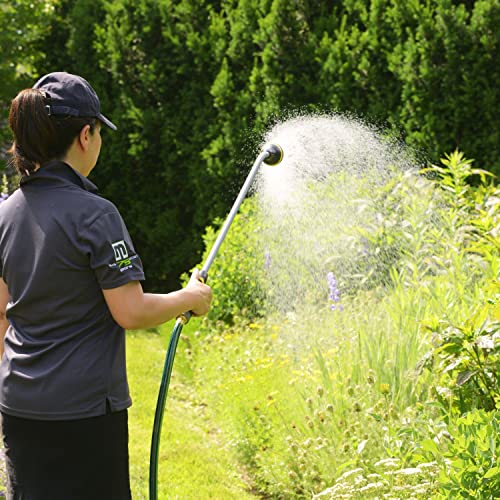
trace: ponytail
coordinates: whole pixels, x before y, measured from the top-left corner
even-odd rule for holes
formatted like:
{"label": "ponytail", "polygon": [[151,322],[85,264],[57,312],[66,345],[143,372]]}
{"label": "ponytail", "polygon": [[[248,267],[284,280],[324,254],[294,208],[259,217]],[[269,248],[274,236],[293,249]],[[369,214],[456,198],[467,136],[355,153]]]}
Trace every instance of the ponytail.
{"label": "ponytail", "polygon": [[44,92],[37,89],[25,89],[18,94],[12,102],[9,114],[9,124],[15,138],[9,151],[11,158],[11,162],[21,176],[29,175],[44,164],[53,159],[62,159],[77,136],[85,125],[90,125],[92,134],[96,124],[97,118],[50,115],[47,107],[50,103],[50,97]]}

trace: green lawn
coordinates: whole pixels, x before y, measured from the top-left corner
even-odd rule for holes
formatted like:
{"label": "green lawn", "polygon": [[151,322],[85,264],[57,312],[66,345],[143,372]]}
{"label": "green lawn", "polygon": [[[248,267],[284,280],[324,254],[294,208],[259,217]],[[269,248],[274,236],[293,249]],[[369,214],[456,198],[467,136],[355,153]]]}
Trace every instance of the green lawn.
{"label": "green lawn", "polygon": [[[182,351],[175,362],[163,423],[159,467],[159,499],[176,498],[194,499],[207,498],[227,499],[234,498],[241,499],[252,498],[244,481],[244,476],[216,422],[210,419],[211,411],[203,399],[203,394],[197,394],[193,384],[189,383],[190,373],[182,359]],[[152,331],[127,332],[127,356],[129,383],[134,403],[129,413],[130,439],[130,465],[133,500],[148,498],[148,485],[150,444],[156,401],[172,322],[159,333]],[[196,319],[186,327],[184,333],[190,334],[195,329]],[[177,350],[181,351],[186,346],[182,339]]]}

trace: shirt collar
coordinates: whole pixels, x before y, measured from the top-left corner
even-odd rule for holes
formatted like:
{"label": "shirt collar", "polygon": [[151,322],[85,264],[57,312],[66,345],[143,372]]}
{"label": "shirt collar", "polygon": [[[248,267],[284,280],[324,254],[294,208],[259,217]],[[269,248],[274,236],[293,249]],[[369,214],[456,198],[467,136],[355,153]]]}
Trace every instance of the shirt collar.
{"label": "shirt collar", "polygon": [[21,186],[28,184],[58,180],[66,181],[76,185],[90,192],[95,193],[99,192],[97,186],[65,162],[58,160],[51,160],[34,172],[27,176],[22,177],[20,183]]}

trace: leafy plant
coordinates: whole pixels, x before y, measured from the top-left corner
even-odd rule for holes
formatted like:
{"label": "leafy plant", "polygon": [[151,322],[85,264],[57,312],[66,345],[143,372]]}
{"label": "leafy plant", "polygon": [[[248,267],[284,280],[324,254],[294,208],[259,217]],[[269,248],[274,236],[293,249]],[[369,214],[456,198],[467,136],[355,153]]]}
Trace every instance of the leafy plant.
{"label": "leafy plant", "polygon": [[[256,208],[256,200],[249,198],[244,201],[234,220],[229,231],[209,272],[209,281],[212,288],[214,297],[211,309],[208,315],[209,320],[232,323],[236,316],[244,317],[248,322],[257,317],[262,316],[265,299],[265,292],[261,286],[262,276],[268,264],[266,254],[261,248],[258,241],[261,233],[261,224]],[[201,262],[205,262],[219,233],[222,222],[219,218],[213,226],[208,227],[204,235],[205,251]]]}
{"label": "leafy plant", "polygon": [[[308,245],[335,248],[345,233],[344,203],[352,213],[352,192],[361,195],[354,199],[368,201],[362,218],[352,218],[346,249],[359,237],[354,226],[358,223],[375,238],[367,245],[379,267],[365,283],[347,289],[344,285],[366,254],[340,251],[327,263],[321,281],[323,296],[316,292],[317,283],[309,283],[317,300],[307,301],[301,290],[302,306],[287,315],[277,309],[272,316],[265,309],[267,294],[260,295],[264,317],[252,323],[246,309],[252,302],[251,288],[241,294],[241,306],[235,307],[231,327],[220,323],[213,332],[201,336],[204,355],[197,357],[204,385],[217,378],[217,390],[212,394],[213,407],[217,407],[258,490],[271,498],[379,498],[384,495],[424,499],[452,491],[448,497],[488,494],[496,480],[486,457],[482,465],[474,461],[473,435],[495,437],[496,422],[473,423],[467,441],[451,448],[449,436],[460,434],[460,411],[495,408],[498,386],[499,293],[497,275],[499,259],[495,233],[498,224],[497,191],[488,174],[479,174],[479,183],[468,184],[476,171],[460,152],[445,158],[439,172],[407,173],[367,194],[365,186],[354,179],[326,178],[308,191],[307,203],[330,210],[330,201],[335,202],[335,216],[317,225],[309,243],[297,233],[272,226],[272,239],[265,235],[254,199],[247,199],[222,251],[225,258],[215,265],[211,283],[217,287],[227,279],[218,312],[231,311],[235,300],[231,280],[247,276],[258,281],[267,273],[265,256],[256,250],[262,238],[273,252],[285,247],[291,258],[284,259],[283,270],[291,270],[291,278],[278,273],[274,294],[311,278],[303,268],[316,263]],[[461,455],[463,461],[450,473],[453,453]],[[369,201],[375,200],[377,216],[369,218]],[[432,443],[448,458],[439,461]],[[384,260],[383,248],[392,245],[393,252]],[[456,481],[440,488],[446,474]],[[299,213],[293,223],[303,229]],[[212,243],[216,231],[208,233]]]}
{"label": "leafy plant", "polygon": [[475,409],[458,418],[448,426],[447,433],[440,439],[428,439],[422,442],[422,452],[424,459],[431,459],[439,464],[440,470],[438,477],[440,489],[435,498],[462,498],[471,499],[494,500],[500,490],[500,469],[498,452],[500,448],[500,415],[498,410],[490,412],[480,409]]}
{"label": "leafy plant", "polygon": [[[435,347],[427,361],[437,375],[435,391],[438,398],[446,409],[450,403],[456,406],[461,413],[477,408],[488,410],[495,409],[500,388],[500,322],[494,318],[494,314],[498,314],[498,298],[500,294],[485,304],[479,306],[465,323],[460,325],[454,325],[444,321],[440,322],[437,328],[430,328],[434,335]],[[447,395],[452,400],[447,402]],[[444,387],[450,388],[448,392]]]}

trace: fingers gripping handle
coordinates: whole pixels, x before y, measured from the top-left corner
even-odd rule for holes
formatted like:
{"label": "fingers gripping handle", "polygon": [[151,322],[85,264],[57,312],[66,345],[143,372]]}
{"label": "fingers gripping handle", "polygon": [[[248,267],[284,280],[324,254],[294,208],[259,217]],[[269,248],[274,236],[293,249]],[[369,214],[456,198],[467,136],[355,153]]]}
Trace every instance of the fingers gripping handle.
{"label": "fingers gripping handle", "polygon": [[[179,321],[184,325],[186,325],[190,320],[193,315],[194,314],[190,311],[184,313],[177,317],[177,321]],[[199,274],[199,281],[205,284],[208,278],[208,273],[209,272],[204,269],[202,269]]]}

